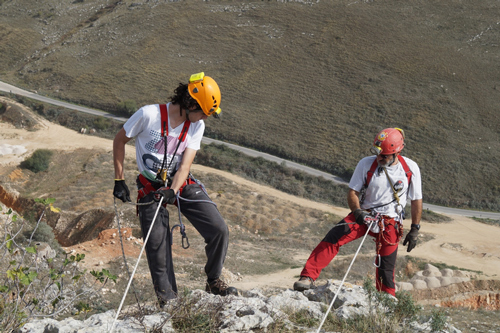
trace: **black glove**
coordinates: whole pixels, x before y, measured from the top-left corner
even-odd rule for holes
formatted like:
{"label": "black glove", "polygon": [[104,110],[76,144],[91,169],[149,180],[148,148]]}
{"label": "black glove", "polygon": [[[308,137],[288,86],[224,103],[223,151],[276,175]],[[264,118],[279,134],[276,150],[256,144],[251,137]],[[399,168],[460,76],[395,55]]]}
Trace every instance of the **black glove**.
{"label": "black glove", "polygon": [[419,227],[415,226],[417,225],[412,224],[410,232],[407,234],[403,243],[403,247],[404,246],[408,243],[407,252],[409,252],[416,246],[417,242],[418,235],[419,231]]}
{"label": "black glove", "polygon": [[176,199],[176,195],[173,189],[162,187],[153,193],[163,196],[165,202],[169,204],[173,204],[174,203]]}
{"label": "black glove", "polygon": [[130,196],[130,192],[124,180],[115,180],[115,184],[113,192],[113,194],[116,198],[120,199],[124,202],[129,202],[131,201]]}
{"label": "black glove", "polygon": [[354,218],[355,216],[356,223],[361,224],[365,224],[365,217],[371,214],[368,211],[360,209],[356,209],[353,213],[354,213]]}

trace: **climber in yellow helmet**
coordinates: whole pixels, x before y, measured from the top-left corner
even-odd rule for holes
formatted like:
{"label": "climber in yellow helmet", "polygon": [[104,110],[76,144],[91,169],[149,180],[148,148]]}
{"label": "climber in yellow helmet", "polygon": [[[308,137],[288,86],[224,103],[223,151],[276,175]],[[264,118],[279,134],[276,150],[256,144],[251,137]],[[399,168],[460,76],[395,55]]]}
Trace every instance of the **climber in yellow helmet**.
{"label": "climber in yellow helmet", "polygon": [[[130,200],[130,191],[125,183],[124,169],[125,144],[135,137],[136,157],[139,173],[136,181],[138,189],[138,204],[151,203],[144,205],[138,205],[138,213],[144,238],[148,233],[151,225],[154,225],[145,248],[155,291],[161,306],[167,301],[176,297],[177,289],[172,260],[171,244],[172,230],[169,226],[169,215],[166,204],[174,204],[199,232],[205,239],[207,260],[205,271],[207,275],[206,291],[223,296],[237,293],[236,289],[227,285],[220,277],[228,246],[229,229],[216,206],[209,198],[202,183],[191,176],[190,169],[197,151],[200,147],[205,127],[204,121],[210,116],[218,118],[221,114],[220,104],[221,100],[220,90],[215,80],[201,73],[192,74],[188,84],[181,83],[174,91],[169,103],[144,106],[134,113],[114,138],[113,149],[115,172],[115,185],[113,195],[125,202]],[[182,245],[190,245],[184,243],[185,234],[181,222]],[[158,207],[160,195],[165,206]],[[158,209],[158,219],[153,223],[153,217]]]}

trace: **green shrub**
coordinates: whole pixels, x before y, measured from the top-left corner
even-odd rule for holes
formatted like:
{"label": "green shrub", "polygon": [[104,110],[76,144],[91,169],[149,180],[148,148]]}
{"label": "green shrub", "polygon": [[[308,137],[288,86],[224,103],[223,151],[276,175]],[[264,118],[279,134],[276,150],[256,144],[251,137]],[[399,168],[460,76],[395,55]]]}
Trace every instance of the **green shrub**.
{"label": "green shrub", "polygon": [[122,102],[120,102],[117,106],[117,110],[118,112],[127,116],[129,116],[133,114],[137,109],[137,105],[135,101],[131,100],[126,100]]}
{"label": "green shrub", "polygon": [[31,230],[24,231],[24,236],[27,240],[31,236],[33,241],[43,242],[48,243],[51,248],[59,252],[63,250],[60,245],[56,239],[52,228],[47,223],[42,221],[39,224],[35,231]]}
{"label": "green shrub", "polygon": [[38,149],[31,156],[21,163],[21,168],[27,169],[32,171],[36,173],[47,170],[49,166],[50,159],[53,153],[52,151],[45,149]]}
{"label": "green shrub", "polygon": [[112,123],[111,119],[107,118],[101,116],[101,117],[94,119],[94,124],[95,128],[102,131],[102,130],[106,130],[108,128],[112,125]]}
{"label": "green shrub", "polygon": [[[6,212],[0,212],[5,216],[0,222],[0,226],[5,233],[3,242],[0,247],[0,332],[11,332],[16,331],[32,318],[55,318],[69,311],[74,307],[80,312],[87,313],[90,309],[89,300],[99,298],[102,294],[102,290],[109,281],[116,283],[117,277],[105,269],[89,272],[80,265],[85,258],[85,254],[65,255],[64,257],[48,258],[40,257],[36,245],[32,240],[40,236],[44,241],[51,237],[48,225],[38,228],[33,228],[34,232],[26,238],[18,237],[29,222],[19,217],[10,209]],[[37,201],[45,204],[45,208],[37,222],[38,227],[42,225],[41,220],[55,199],[50,198]],[[38,230],[39,236],[34,235]]]}
{"label": "green shrub", "polygon": [[436,310],[432,310],[431,320],[431,332],[439,332],[445,329],[446,325],[446,315],[444,311],[440,309]]}

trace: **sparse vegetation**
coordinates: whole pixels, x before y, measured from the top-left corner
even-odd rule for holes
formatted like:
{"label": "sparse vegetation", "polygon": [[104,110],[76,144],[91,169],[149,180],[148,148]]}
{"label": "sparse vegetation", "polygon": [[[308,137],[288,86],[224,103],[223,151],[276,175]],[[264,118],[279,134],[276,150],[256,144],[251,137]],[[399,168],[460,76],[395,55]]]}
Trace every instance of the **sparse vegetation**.
{"label": "sparse vegetation", "polygon": [[129,117],[130,116],[137,111],[137,104],[135,101],[131,100],[125,100],[125,101],[118,103],[117,108],[119,114],[122,114]]}
{"label": "sparse vegetation", "polygon": [[445,313],[442,309],[432,310],[431,321],[431,332],[439,332],[445,329],[446,324],[447,322]]}
{"label": "sparse vegetation", "polygon": [[52,150],[44,149],[37,149],[34,153],[20,164],[21,168],[27,169],[36,173],[46,171],[49,167],[50,160],[53,154]]}
{"label": "sparse vegetation", "polygon": [[[33,240],[45,212],[44,210],[37,222],[30,237],[26,238],[21,236],[28,223],[10,210],[0,212],[2,216],[2,228],[4,232],[0,246],[1,255],[0,260],[0,270],[2,274],[0,278],[0,331],[5,332],[18,330],[25,322],[34,317],[56,317],[70,312],[74,306],[79,304],[80,311],[86,309],[79,300],[85,297],[95,296],[106,284],[109,280],[116,281],[116,277],[106,270],[87,272],[79,268],[79,264],[86,258],[84,254],[65,255],[57,257],[56,254],[51,255],[49,251],[42,254]],[[46,199],[41,201],[45,204],[45,209],[52,207],[53,200]]]}
{"label": "sparse vegetation", "polygon": [[500,226],[500,220],[496,220],[488,218],[483,218],[473,217],[471,218],[479,222],[487,224],[492,225]]}
{"label": "sparse vegetation", "polygon": [[94,121],[94,125],[97,130],[103,131],[107,129],[111,126],[112,126],[112,120],[108,118],[102,117],[97,117]]}
{"label": "sparse vegetation", "polygon": [[195,163],[204,165],[233,173],[258,183],[273,187],[283,192],[313,200],[340,206],[346,206],[346,199],[347,187],[322,178],[313,176],[301,171],[287,167],[285,163],[280,164],[260,158],[251,157],[228,147],[224,145],[210,144],[212,145],[204,145],[202,149],[196,155]]}
{"label": "sparse vegetation", "polygon": [[359,315],[347,320],[345,320],[331,316],[328,317],[323,327],[326,331],[357,332],[407,332],[411,331],[405,326],[412,321],[417,319],[421,309],[413,300],[410,294],[403,292],[396,292],[396,299],[384,292],[376,291],[373,280],[369,278],[365,278],[363,286],[368,295],[370,302],[368,306],[369,314],[365,316]]}

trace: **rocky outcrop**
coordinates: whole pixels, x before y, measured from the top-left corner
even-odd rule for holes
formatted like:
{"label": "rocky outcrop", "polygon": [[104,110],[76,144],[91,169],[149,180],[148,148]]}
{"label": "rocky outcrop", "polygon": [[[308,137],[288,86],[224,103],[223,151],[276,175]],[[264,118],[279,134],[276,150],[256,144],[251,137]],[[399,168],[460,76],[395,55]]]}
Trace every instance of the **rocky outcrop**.
{"label": "rocky outcrop", "polygon": [[[318,327],[308,327],[298,326],[289,319],[291,314],[299,312],[316,319],[320,322],[323,318],[329,305],[340,285],[340,281],[330,280],[323,286],[308,291],[303,294],[296,291],[286,290],[270,296],[264,296],[261,290],[256,289],[244,292],[242,296],[233,296],[223,297],[210,294],[200,290],[195,290],[189,295],[184,298],[171,301],[166,307],[179,308],[179,301],[189,305],[194,312],[200,309],[218,309],[219,319],[218,331],[222,333],[237,332],[266,331],[269,326],[277,322],[287,331],[314,331]],[[150,331],[154,326],[161,327],[161,332],[175,332],[168,309],[165,311],[144,317],[143,326],[137,320],[126,315],[115,323],[116,312],[112,310],[105,313],[94,315],[83,321],[67,318],[61,321],[51,319],[33,320],[22,327],[20,331],[24,333],[61,332],[98,332],[109,331],[114,324],[114,332],[127,332]],[[352,318],[359,315],[366,315],[373,310],[373,304],[369,300],[369,295],[362,287],[349,284],[345,284],[340,291],[337,299],[331,311],[335,315],[342,318]],[[431,332],[430,322],[412,322],[400,325],[408,325],[412,332]],[[447,324],[445,332],[460,332],[459,330]]]}
{"label": "rocky outcrop", "polygon": [[57,239],[61,245],[66,247],[91,240],[96,239],[101,231],[112,228],[114,221],[114,213],[101,209],[93,209],[80,214],[75,217],[70,215],[63,214],[54,228],[60,230],[57,236]]}
{"label": "rocky outcrop", "polygon": [[[65,247],[74,245],[97,238],[100,232],[110,228],[114,222],[114,212],[101,209],[91,209],[79,214],[68,212],[57,213],[47,209],[44,218],[48,225],[52,227],[55,237],[60,244]],[[12,209],[22,216],[31,217],[38,220],[44,209],[43,205],[31,199],[21,197],[17,193],[9,191],[0,185],[0,201],[7,207]]]}
{"label": "rocky outcrop", "polygon": [[447,286],[452,284],[464,282],[468,282],[473,274],[470,272],[459,270],[454,270],[447,268],[441,270],[430,264],[425,264],[424,270],[416,272],[409,282],[396,282],[396,289],[408,291],[415,290],[433,289]]}

